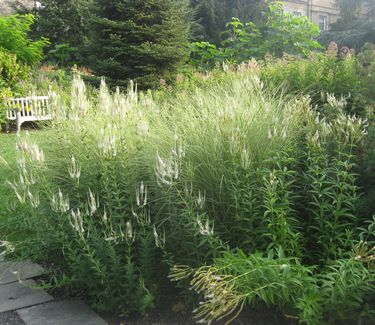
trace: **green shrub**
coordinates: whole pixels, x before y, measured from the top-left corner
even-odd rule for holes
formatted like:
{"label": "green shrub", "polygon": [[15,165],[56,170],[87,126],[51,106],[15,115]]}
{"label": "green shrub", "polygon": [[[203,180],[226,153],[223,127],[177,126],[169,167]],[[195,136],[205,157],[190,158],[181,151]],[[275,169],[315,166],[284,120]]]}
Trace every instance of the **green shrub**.
{"label": "green shrub", "polygon": [[33,41],[28,38],[28,34],[34,21],[34,16],[30,14],[20,15],[4,16],[0,17],[0,48],[1,48],[15,54],[20,62],[32,65],[40,62],[43,57],[43,48],[48,44],[48,40],[44,38],[36,41]]}
{"label": "green shrub", "polygon": [[6,117],[6,111],[5,107],[3,103],[3,99],[6,98],[11,97],[12,95],[11,89],[7,87],[6,89],[5,87],[0,89],[0,101],[1,99],[0,106],[0,131],[1,129],[1,125],[7,122]]}
{"label": "green shrub", "polygon": [[[326,54],[319,54],[315,53],[309,55],[309,59],[285,56],[281,59],[270,59],[265,61],[260,68],[261,79],[267,86],[283,86],[281,91],[296,94],[302,93],[311,95],[312,102],[320,113],[330,121],[337,116],[336,106],[346,107],[347,113],[359,115],[369,120],[368,135],[360,149],[355,151],[359,157],[358,164],[352,167],[354,172],[359,174],[359,178],[354,184],[363,188],[364,196],[360,199],[361,214],[368,217],[372,215],[374,207],[374,203],[372,199],[375,180],[373,171],[374,167],[374,120],[373,116],[374,106],[374,93],[373,89],[374,81],[374,48],[372,44],[366,44],[356,57],[351,54],[339,58],[337,44],[331,43]],[[333,95],[340,99],[340,103],[332,103]],[[330,167],[327,166],[327,170],[321,174],[326,174]]]}
{"label": "green shrub", "polygon": [[296,54],[307,55],[310,51],[323,48],[316,40],[320,33],[318,26],[314,24],[305,16],[296,16],[291,13],[284,12],[282,3],[275,1],[277,2],[271,2],[266,18],[267,20],[264,35],[266,37],[262,47],[263,47],[262,51],[264,54],[269,53],[280,56],[285,52],[289,54]]}
{"label": "green shrub", "polygon": [[315,276],[321,289],[322,302],[325,318],[332,322],[340,320],[343,321],[357,318],[359,321],[370,310],[373,315],[373,300],[375,288],[374,283],[374,268],[367,265],[358,259],[359,256],[353,256],[350,258],[340,259],[331,264],[321,273]]}
{"label": "green shrub", "polygon": [[[212,266],[203,266],[197,269],[193,269],[187,266],[178,266],[173,268],[170,276],[173,281],[178,281],[192,277],[190,284],[192,289],[201,294],[203,299],[195,313],[199,320],[206,322],[228,318],[234,319],[246,304],[254,305],[258,301],[262,301],[266,304],[284,306],[297,304],[301,301],[316,294],[317,288],[316,280],[311,276],[312,268],[304,267],[298,259],[280,256],[275,258],[271,255],[265,257],[258,253],[247,256],[242,250],[234,253],[227,252],[222,258],[217,258]],[[304,312],[314,316],[318,325],[321,318],[321,306],[317,303],[309,305],[310,311],[304,308]]]}
{"label": "green shrub", "polygon": [[361,83],[362,91],[369,101],[375,102],[375,45],[370,43],[366,43],[361,49],[357,56],[358,60],[358,65],[359,65],[358,69],[361,76],[362,84]]}
{"label": "green shrub", "polygon": [[0,49],[0,87],[9,88],[13,88],[18,81],[22,79],[26,79],[30,70],[26,65],[20,64],[17,60],[17,56],[5,50]]}
{"label": "green shrub", "polygon": [[23,79],[27,79],[30,69],[26,65],[18,63],[16,55],[12,54],[5,50],[0,48],[0,126],[6,122],[6,114],[5,107],[3,104],[3,100],[9,97],[12,97],[14,88],[17,83],[18,82]]}
{"label": "green shrub", "polygon": [[15,86],[19,81],[23,81],[28,79],[30,71],[29,65],[37,64],[43,57],[43,47],[48,44],[47,39],[42,39],[35,41],[28,39],[28,33],[31,25],[34,21],[33,15],[14,15],[8,16],[0,17],[0,125],[5,122],[5,108],[3,104],[3,99],[12,95],[15,90]]}
{"label": "green shrub", "polygon": [[261,69],[261,78],[266,84],[277,86],[284,85],[288,92],[297,94],[301,93],[310,95],[314,104],[318,104],[320,109],[327,102],[327,98],[322,97],[322,94],[334,94],[337,98],[342,97],[346,98],[347,102],[347,107],[350,112],[363,112],[364,107],[360,101],[362,99],[361,88],[361,81],[357,69],[357,63],[356,59],[353,55],[349,54],[343,58],[338,58],[335,54],[327,53],[310,53],[309,57],[305,59],[289,56],[285,56],[280,59],[274,59],[266,60]]}
{"label": "green shrub", "polygon": [[46,95],[52,91],[60,93],[64,92],[70,98],[71,84],[73,77],[74,72],[66,70],[59,69],[53,66],[46,65],[42,65],[41,67],[32,68],[29,74],[27,79],[23,79],[19,80],[13,87],[13,92],[18,96],[26,96],[35,94],[38,95]]}
{"label": "green shrub", "polygon": [[60,44],[56,44],[54,48],[48,51],[48,60],[53,63],[61,67],[71,66],[76,64],[80,61],[83,61],[80,57],[79,50],[77,47],[73,47],[71,46],[67,43],[62,43]]}
{"label": "green shrub", "polygon": [[251,22],[245,23],[241,22],[238,18],[232,18],[232,21],[227,24],[227,30],[222,33],[223,40],[219,49],[213,44],[206,42],[195,42],[191,44],[191,59],[190,63],[194,66],[202,70],[213,67],[217,64],[222,62],[231,63],[238,63],[245,62],[253,58],[263,59],[265,55],[270,54],[279,57],[286,53],[294,55],[301,55],[306,56],[313,50],[322,49],[321,45],[315,40],[319,35],[319,28],[306,17],[297,17],[288,12],[284,12],[282,3],[274,1],[269,4],[268,10],[265,14],[264,24],[258,26]]}
{"label": "green shrub", "polygon": [[298,258],[285,258],[281,250],[275,257],[271,254],[266,256],[256,253],[248,256],[242,251],[224,253],[223,257],[215,259],[213,265],[193,269],[188,266],[175,266],[172,270],[170,277],[173,281],[179,281],[191,278],[190,287],[202,297],[199,306],[195,311],[196,318],[203,322],[225,319],[230,321],[237,317],[245,305],[255,305],[261,303],[269,305],[276,305],[286,312],[299,319],[301,323],[317,325],[338,320],[347,320],[352,319],[356,316],[360,318],[360,313],[366,303],[370,302],[375,290],[373,280],[375,275],[373,269],[368,269],[362,261],[351,258],[337,260],[322,273],[314,273],[315,269],[304,266]]}

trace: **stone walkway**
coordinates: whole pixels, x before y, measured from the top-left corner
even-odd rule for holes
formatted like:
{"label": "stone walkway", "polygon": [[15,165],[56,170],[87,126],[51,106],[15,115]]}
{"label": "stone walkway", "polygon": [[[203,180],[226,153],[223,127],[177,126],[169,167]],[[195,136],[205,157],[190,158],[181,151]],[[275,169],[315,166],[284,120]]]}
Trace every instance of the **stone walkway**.
{"label": "stone walkway", "polygon": [[55,301],[53,297],[43,290],[38,288],[33,278],[43,275],[44,271],[39,265],[28,262],[7,262],[2,259],[0,262],[0,325],[18,325],[22,324],[31,325],[107,325],[107,323],[102,319],[84,303],[79,300],[59,301]]}

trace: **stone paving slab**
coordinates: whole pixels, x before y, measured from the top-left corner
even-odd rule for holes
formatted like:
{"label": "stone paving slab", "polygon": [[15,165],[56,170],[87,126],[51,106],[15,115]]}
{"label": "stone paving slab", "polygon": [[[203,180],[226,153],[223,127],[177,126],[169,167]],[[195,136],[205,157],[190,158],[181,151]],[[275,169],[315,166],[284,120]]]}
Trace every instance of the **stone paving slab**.
{"label": "stone paving slab", "polygon": [[20,262],[4,262],[4,261],[0,263],[0,285],[7,284],[21,280],[33,278],[41,275],[45,273],[42,267],[37,264],[30,262],[26,261]]}
{"label": "stone paving slab", "polygon": [[37,288],[33,288],[30,286],[36,286],[36,283],[32,280],[28,280],[21,283],[17,282],[6,284],[0,286],[0,312],[12,311],[18,309],[28,307],[39,304],[45,303],[54,299],[51,296],[41,289]]}
{"label": "stone paving slab", "polygon": [[107,323],[102,319],[84,303],[78,300],[67,301],[53,302],[28,308],[18,310],[17,312],[26,325],[107,325]]}

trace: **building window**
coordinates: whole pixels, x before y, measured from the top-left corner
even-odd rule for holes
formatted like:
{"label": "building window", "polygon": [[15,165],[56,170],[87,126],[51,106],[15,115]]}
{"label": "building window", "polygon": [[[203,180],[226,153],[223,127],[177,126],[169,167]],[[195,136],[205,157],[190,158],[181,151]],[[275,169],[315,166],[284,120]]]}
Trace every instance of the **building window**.
{"label": "building window", "polygon": [[294,11],[292,12],[293,16],[300,17],[302,15],[301,12],[297,11]]}
{"label": "building window", "polygon": [[328,16],[323,15],[319,15],[319,20],[318,24],[321,31],[325,31],[328,30]]}

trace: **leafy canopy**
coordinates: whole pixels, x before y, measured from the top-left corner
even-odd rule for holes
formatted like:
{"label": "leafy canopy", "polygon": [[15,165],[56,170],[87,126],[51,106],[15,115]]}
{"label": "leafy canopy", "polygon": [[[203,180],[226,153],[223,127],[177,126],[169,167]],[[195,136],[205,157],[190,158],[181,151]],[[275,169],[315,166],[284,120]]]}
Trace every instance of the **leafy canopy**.
{"label": "leafy canopy", "polygon": [[265,23],[257,25],[251,22],[247,23],[243,23],[237,18],[232,18],[232,21],[227,24],[227,30],[221,35],[226,38],[221,43],[222,47],[218,49],[216,45],[205,42],[192,43],[191,47],[192,53],[192,59],[191,63],[196,66],[207,68],[213,65],[218,61],[224,61],[232,63],[238,63],[246,61],[252,58],[262,58],[267,54],[271,54],[279,57],[286,53],[296,55],[302,55],[306,56],[310,51],[322,48],[316,40],[320,33],[318,26],[314,24],[306,17],[298,17],[283,11],[283,4],[280,2],[273,2],[269,4],[268,10],[265,15]]}
{"label": "leafy canopy", "polygon": [[33,65],[39,62],[43,57],[43,49],[49,42],[45,37],[35,41],[28,39],[28,33],[31,29],[31,26],[34,22],[34,17],[31,13],[25,15],[16,15],[0,17],[0,48],[8,51],[16,55],[19,61],[26,64]]}

